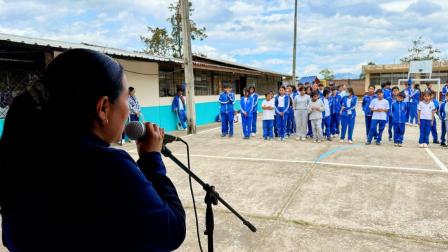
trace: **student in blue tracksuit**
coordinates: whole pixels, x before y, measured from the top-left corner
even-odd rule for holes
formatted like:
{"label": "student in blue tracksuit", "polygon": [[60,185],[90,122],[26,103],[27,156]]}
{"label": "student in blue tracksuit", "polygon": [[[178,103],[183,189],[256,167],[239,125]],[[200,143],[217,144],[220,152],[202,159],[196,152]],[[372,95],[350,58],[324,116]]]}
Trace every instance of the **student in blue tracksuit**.
{"label": "student in blue tracksuit", "polygon": [[384,83],[383,82],[382,86],[384,97],[384,99],[388,100],[391,96],[392,98],[391,83],[392,82],[388,81]]}
{"label": "student in blue tracksuit", "polygon": [[286,132],[287,138],[295,133],[294,118],[293,100],[294,94],[294,89],[292,85],[288,85],[286,89],[286,93],[285,94],[289,99],[289,105],[290,105],[287,112],[288,116],[286,130]]}
{"label": "student in blue tracksuit", "polygon": [[[313,136],[311,121],[311,119],[310,121],[308,117],[308,129],[307,136],[305,137],[310,138],[314,137]],[[311,97],[312,91],[312,90],[311,86],[310,86],[306,88],[306,94],[310,97]]]}
{"label": "student in blue tracksuit", "polygon": [[332,94],[330,98],[331,121],[331,134],[333,138],[339,136],[340,130],[340,117],[341,103],[342,101],[341,96],[339,96],[337,92],[337,88],[333,87],[331,90]]}
{"label": "student in blue tracksuit", "polygon": [[409,83],[405,83],[405,87],[402,92],[405,96],[403,102],[405,102],[407,106],[406,117],[406,124],[410,123],[409,122],[410,112],[410,99],[411,91],[410,85],[412,85],[412,79],[411,79],[407,82]]}
{"label": "student in blue tracksuit", "polygon": [[375,93],[375,87],[374,85],[370,85],[368,91],[368,93],[363,97],[362,104],[362,108],[364,112],[365,117],[366,131],[366,137],[367,139],[370,130],[372,119],[372,115],[373,113],[370,108],[370,105],[373,100],[373,99],[377,98],[376,94]]}
{"label": "student in blue tracksuit", "polygon": [[241,107],[241,114],[243,131],[244,139],[249,139],[251,135],[251,126],[253,114],[254,105],[253,104],[253,98],[250,93],[249,89],[245,88],[243,92],[245,94],[244,95],[241,99],[240,103]]}
{"label": "student in blue tracksuit", "polygon": [[410,120],[410,122],[409,120],[410,125],[417,125],[418,121],[418,114],[417,107],[420,101],[420,96],[421,92],[418,84],[415,84],[414,88],[411,88],[410,91],[411,91],[410,98],[410,117],[409,115]]}
{"label": "student in blue tracksuit", "polygon": [[324,88],[325,90],[324,84],[320,83],[319,82],[318,89],[320,99],[323,99],[324,97]]}
{"label": "student in blue tracksuit", "polygon": [[446,100],[442,102],[439,109],[439,117],[441,120],[441,146],[443,147],[447,147],[446,140],[447,130],[447,120],[448,118],[446,114],[448,111],[447,105],[448,105],[447,101]]}
{"label": "student in blue tracksuit", "polygon": [[221,127],[222,137],[229,135],[229,137],[233,137],[234,112],[234,108],[235,96],[233,92],[232,94],[232,87],[228,84],[224,84],[224,90],[219,96],[220,109],[221,119]]}
{"label": "student in blue tracksuit", "polygon": [[389,108],[390,108],[389,103],[384,97],[383,90],[379,88],[376,92],[377,98],[372,101],[370,105],[370,108],[373,113],[372,118],[372,122],[369,134],[366,145],[370,145],[374,136],[377,135],[376,142],[377,145],[381,145],[382,135],[386,125]]}
{"label": "student in blue tracksuit", "polygon": [[[431,134],[433,138],[433,143],[436,144],[440,144],[439,140],[438,139],[437,122],[438,121],[434,120],[432,125],[431,126]],[[438,115],[439,106],[439,102],[436,97],[436,93],[435,91],[431,91],[431,98],[433,102],[436,109],[436,115]]]}
{"label": "student in blue tracksuit", "polygon": [[342,123],[341,132],[341,137],[340,142],[342,143],[344,142],[347,130],[348,128],[348,143],[352,144],[353,142],[353,132],[355,125],[356,113],[357,97],[354,93],[354,91],[352,88],[348,88],[347,93],[348,95],[343,98],[341,105],[341,113],[340,111],[341,119],[341,125]]}
{"label": "student in blue tracksuit", "polygon": [[279,93],[275,98],[275,111],[277,116],[276,117],[277,122],[276,122],[278,130],[279,138],[280,141],[284,141],[286,136],[286,125],[288,118],[287,110],[288,110],[290,101],[289,96],[285,96],[285,88],[286,87],[282,86],[279,89]]}
{"label": "student in blue tracksuit", "polygon": [[322,126],[324,136],[328,141],[332,141],[331,134],[331,118],[330,99],[329,101],[330,95],[330,90],[326,89],[323,92],[323,96],[322,100],[324,105],[324,111],[322,112],[323,116],[323,128]]}
{"label": "student in blue tracksuit", "polygon": [[389,142],[392,142],[393,140],[393,130],[392,115],[391,108],[393,103],[397,101],[397,97],[399,93],[399,89],[398,87],[394,87],[393,89],[392,87],[392,96],[387,99],[390,107],[388,113],[388,130]]}
{"label": "student in blue tracksuit", "polygon": [[446,99],[446,97],[448,93],[448,79],[445,85],[446,86],[443,86],[441,93],[442,93],[441,102],[444,102]]}
{"label": "student in blue tracksuit", "polygon": [[255,86],[250,86],[249,89],[250,95],[253,101],[253,105],[254,107],[252,110],[252,115],[251,120],[252,118],[251,125],[251,136],[255,136],[257,132],[257,121],[258,103],[258,96],[260,96],[256,93],[256,89]]}
{"label": "student in blue tracksuit", "polygon": [[183,96],[183,91],[181,88],[177,89],[177,94],[174,98],[172,104],[172,109],[173,111],[176,115],[178,119],[177,127],[180,129],[186,130],[187,126],[187,117],[185,111],[185,100]]}
{"label": "student in blue tracksuit", "polygon": [[397,100],[393,103],[391,107],[392,121],[394,133],[393,132],[394,140],[394,146],[398,147],[402,147],[405,132],[406,124],[406,120],[407,104],[408,103],[404,102],[405,94],[402,92],[397,95]]}
{"label": "student in blue tracksuit", "polygon": [[423,95],[423,101],[420,101],[417,108],[418,112],[418,120],[420,128],[419,147],[422,148],[427,148],[429,144],[429,137],[431,129],[431,125],[432,125],[435,119],[434,115],[436,110],[435,106],[432,100],[431,99],[431,93],[429,92],[424,92]]}

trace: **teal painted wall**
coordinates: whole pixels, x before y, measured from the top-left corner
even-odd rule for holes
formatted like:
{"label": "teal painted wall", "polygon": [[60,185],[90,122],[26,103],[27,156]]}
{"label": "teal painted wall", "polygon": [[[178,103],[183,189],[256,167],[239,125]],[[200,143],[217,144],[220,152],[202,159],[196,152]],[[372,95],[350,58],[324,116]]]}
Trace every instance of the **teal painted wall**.
{"label": "teal painted wall", "polygon": [[1,137],[3,129],[5,119],[4,121],[4,119],[0,119],[0,137]]}
{"label": "teal painted wall", "polygon": [[[159,107],[143,107],[142,112],[145,120],[150,122],[155,123],[162,127],[167,131],[172,131],[177,130],[176,127],[177,119],[175,115],[172,111],[170,106],[161,106]],[[199,126],[209,124],[215,122],[215,118],[219,112],[219,106],[220,106],[218,102],[209,102],[205,103],[196,103],[196,111],[197,125]],[[0,137],[3,130],[4,119],[0,119]],[[236,110],[240,110],[240,102],[236,100],[234,108]],[[258,106],[258,111],[261,112],[261,104],[264,99],[260,99]]]}

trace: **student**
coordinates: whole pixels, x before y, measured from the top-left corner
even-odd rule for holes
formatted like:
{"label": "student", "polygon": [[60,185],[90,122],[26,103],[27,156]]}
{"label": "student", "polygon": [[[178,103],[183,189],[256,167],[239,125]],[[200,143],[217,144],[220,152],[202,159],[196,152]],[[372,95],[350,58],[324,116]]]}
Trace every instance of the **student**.
{"label": "student", "polygon": [[447,137],[448,127],[448,118],[446,114],[448,111],[448,103],[445,99],[440,106],[439,111],[439,117],[441,120],[441,128],[441,146],[443,147],[447,147],[446,141]]}
{"label": "student", "polygon": [[314,81],[311,87],[312,88],[311,91],[314,92],[318,92],[319,90],[319,84],[318,83]]}
{"label": "student", "polygon": [[340,112],[342,99],[340,98],[342,97],[337,94],[337,89],[338,88],[334,87],[331,89],[332,93],[332,94],[330,98],[331,122],[331,134],[333,138],[338,137],[339,137],[340,129]]}
{"label": "student", "polygon": [[446,99],[446,98],[448,91],[448,81],[447,79],[445,86],[444,85],[441,92],[442,94],[441,100],[443,103]]}
{"label": "student", "polygon": [[321,83],[319,83],[318,88],[319,95],[322,100],[324,97],[324,93],[323,95],[324,91],[324,85]]}
{"label": "student", "polygon": [[221,127],[222,137],[227,137],[225,136],[229,135],[229,137],[233,137],[233,133],[234,109],[235,96],[233,92],[232,91],[232,87],[228,84],[224,84],[224,90],[219,96],[220,107],[221,121]]}
{"label": "student", "polygon": [[258,103],[258,93],[257,95],[255,86],[250,86],[249,89],[250,95],[253,101],[253,105],[254,107],[252,110],[252,115],[251,119],[252,119],[250,126],[251,124],[251,136],[255,136],[257,132],[257,121]]}
{"label": "student", "polygon": [[324,105],[324,112],[322,112],[323,116],[323,124],[322,122],[324,135],[328,141],[332,141],[331,134],[331,117],[330,100],[329,102],[330,94],[330,90],[326,89],[323,92],[323,96],[322,100]]}
{"label": "student", "polygon": [[389,142],[392,142],[393,140],[393,128],[392,117],[391,108],[393,103],[397,101],[398,96],[399,92],[399,88],[397,87],[393,87],[392,90],[392,96],[387,99],[390,107],[388,113],[388,130]]}
{"label": "student", "polygon": [[348,96],[345,96],[342,101],[341,112],[340,111],[341,117],[341,125],[342,123],[341,132],[341,137],[340,142],[343,143],[348,129],[348,143],[352,144],[353,142],[353,134],[355,123],[356,114],[357,96],[355,96],[354,91],[351,87],[347,89],[348,93]]}
{"label": "student", "polygon": [[407,106],[406,117],[406,124],[409,124],[410,108],[410,100],[411,90],[410,86],[412,85],[412,81],[411,79],[406,83],[405,84],[405,89],[404,87],[403,92],[405,96],[403,102],[405,102]]}
{"label": "student", "polygon": [[431,99],[431,93],[427,92],[423,92],[423,101],[419,102],[417,109],[418,111],[418,121],[420,128],[419,147],[423,148],[427,148],[429,144],[429,136],[431,129],[431,125],[432,125],[435,118],[434,117],[436,109],[434,104]]}
{"label": "student", "polygon": [[370,85],[368,91],[368,93],[363,97],[362,104],[362,108],[364,112],[365,117],[366,133],[366,138],[368,138],[368,135],[370,130],[372,119],[373,112],[371,111],[370,106],[371,102],[377,97],[375,93],[375,87],[374,85]]}
{"label": "student", "polygon": [[411,91],[410,100],[410,117],[409,115],[410,120],[409,122],[411,126],[416,126],[418,122],[417,111],[417,107],[420,101],[420,89],[418,84],[415,84],[413,89],[409,90]]}
{"label": "student", "polygon": [[[437,122],[438,121],[434,120],[431,126],[431,134],[433,138],[433,143],[436,144],[440,144],[440,142],[438,140],[437,123]],[[439,106],[439,102],[436,97],[436,92],[434,91],[430,91],[431,95],[431,100],[433,101],[436,111],[434,112],[438,115]]]}
{"label": "student", "polygon": [[387,113],[389,110],[389,103],[384,97],[383,90],[379,88],[376,92],[377,98],[372,101],[370,108],[373,113],[372,118],[372,122],[368,138],[366,145],[370,145],[375,134],[377,138],[376,141],[376,145],[381,145],[382,135],[386,124],[387,118]]}
{"label": "student", "polygon": [[406,124],[406,118],[407,106],[408,106],[406,102],[404,102],[405,94],[402,92],[397,95],[397,100],[392,104],[391,109],[392,121],[394,133],[393,132],[394,140],[394,146],[398,147],[402,147],[405,132]]}
{"label": "student", "polygon": [[392,95],[391,87],[391,83],[392,82],[388,81],[384,83],[383,82],[382,86],[384,97],[384,99],[388,100]]}
{"label": "student", "polygon": [[178,120],[177,126],[178,130],[186,130],[187,128],[187,117],[185,111],[185,99],[183,95],[183,91],[182,88],[178,88],[176,96],[173,98],[172,105],[172,109],[174,113],[175,113]]}
{"label": "student", "polygon": [[[313,136],[311,122],[308,118],[308,123],[307,121],[308,127],[307,125],[308,130],[306,138],[312,138]],[[306,88],[306,94],[311,97],[309,98],[311,99],[312,90],[311,87],[307,87],[309,88]],[[309,113],[308,116],[309,118]]]}
{"label": "student", "polygon": [[342,84],[338,86],[338,94],[341,98],[341,99],[346,96],[346,88],[345,84]]}
{"label": "student", "polygon": [[323,102],[319,98],[319,93],[317,92],[313,92],[311,96],[311,102],[308,106],[308,110],[309,116],[311,122],[314,139],[315,144],[316,143],[320,143],[321,142],[323,138],[322,129],[321,124],[322,126],[322,112],[325,110]]}
{"label": "student", "polygon": [[288,84],[285,95],[289,98],[289,107],[287,111],[287,116],[286,135],[287,138],[294,134],[295,133],[294,120],[293,98],[294,94],[293,93],[293,86]]}
{"label": "student", "polygon": [[241,99],[240,103],[241,107],[241,114],[243,131],[244,139],[249,139],[251,135],[251,126],[254,106],[253,105],[253,99],[250,93],[249,89],[245,88],[243,91],[244,95]]}
{"label": "student", "polygon": [[426,87],[425,92],[432,92],[436,90],[433,90],[433,84],[432,83],[428,83],[426,84],[427,88]]}
{"label": "student", "polygon": [[273,132],[274,124],[275,104],[275,102],[273,98],[273,92],[269,92],[265,94],[266,100],[262,101],[263,117],[263,139],[266,140],[272,140],[274,136]]}
{"label": "student", "polygon": [[285,95],[285,88],[286,87],[282,86],[279,89],[279,94],[276,96],[275,101],[275,108],[277,119],[276,117],[277,122],[276,122],[278,130],[279,138],[280,141],[285,141],[286,131],[286,125],[288,117],[287,111],[289,107],[289,102],[290,102],[289,98],[290,97]]}
{"label": "student", "polygon": [[299,86],[299,95],[295,96],[294,100],[293,101],[294,113],[296,128],[296,132],[297,136],[296,140],[301,140],[301,141],[305,140],[307,135],[308,117],[308,106],[311,102],[311,100],[310,96],[305,93],[305,87],[301,86],[300,88]]}

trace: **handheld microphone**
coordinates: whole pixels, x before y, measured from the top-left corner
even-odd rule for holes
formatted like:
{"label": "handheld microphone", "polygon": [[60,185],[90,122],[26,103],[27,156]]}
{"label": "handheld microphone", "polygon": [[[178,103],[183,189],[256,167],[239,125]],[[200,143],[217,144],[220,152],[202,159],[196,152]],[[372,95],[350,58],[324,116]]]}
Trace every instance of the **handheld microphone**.
{"label": "handheld microphone", "polygon": [[[134,121],[128,123],[125,128],[125,134],[132,140],[137,140],[143,138],[146,134],[146,128],[144,124],[138,121]],[[182,139],[173,135],[165,134],[163,141],[163,145],[174,142],[175,141],[179,141]]]}

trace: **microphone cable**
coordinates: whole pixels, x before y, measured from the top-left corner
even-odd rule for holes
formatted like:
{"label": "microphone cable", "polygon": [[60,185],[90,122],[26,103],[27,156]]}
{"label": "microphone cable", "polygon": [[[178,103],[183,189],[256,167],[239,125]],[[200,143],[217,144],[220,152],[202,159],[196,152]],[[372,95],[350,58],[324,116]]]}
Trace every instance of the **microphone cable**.
{"label": "microphone cable", "polygon": [[[196,229],[197,238],[199,246],[201,252],[203,252],[203,250],[200,237],[199,228],[198,218],[196,205],[192,184],[192,180],[190,175],[189,178],[189,183],[190,189],[193,205],[194,213],[195,217]],[[180,138],[178,138],[178,140],[186,145],[187,153],[187,166],[189,170],[191,170],[190,163],[190,157],[189,146],[187,142]]]}

